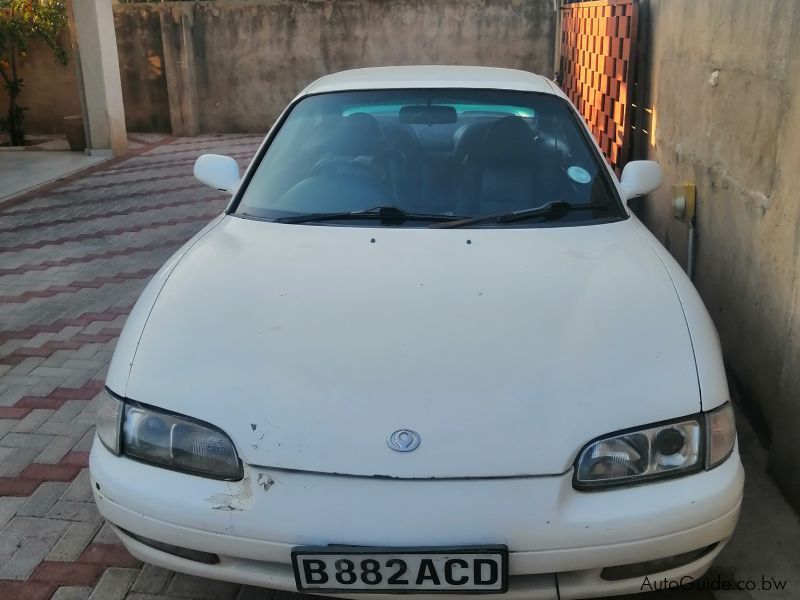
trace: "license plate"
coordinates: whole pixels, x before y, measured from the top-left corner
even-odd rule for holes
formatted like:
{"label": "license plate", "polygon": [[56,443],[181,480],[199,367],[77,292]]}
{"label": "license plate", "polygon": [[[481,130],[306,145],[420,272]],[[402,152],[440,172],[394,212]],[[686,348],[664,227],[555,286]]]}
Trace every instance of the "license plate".
{"label": "license plate", "polygon": [[297,589],[301,591],[398,593],[424,592],[429,593],[503,593],[507,590],[508,568],[508,550],[505,545],[474,547],[383,548],[342,546],[308,547],[295,547],[291,553]]}

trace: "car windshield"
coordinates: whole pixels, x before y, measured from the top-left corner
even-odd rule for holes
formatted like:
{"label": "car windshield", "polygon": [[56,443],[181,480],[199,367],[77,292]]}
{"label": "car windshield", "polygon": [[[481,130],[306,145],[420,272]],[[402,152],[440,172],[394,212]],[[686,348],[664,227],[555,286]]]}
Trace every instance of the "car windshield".
{"label": "car windshield", "polygon": [[[496,90],[422,89],[353,91],[306,96],[292,108],[257,165],[236,206],[236,214],[246,217],[339,226],[441,226],[448,221],[480,227],[524,227],[587,224],[624,218],[625,214],[611,187],[609,175],[574,112],[564,99],[550,94]],[[516,218],[494,220],[492,216],[513,214]],[[530,211],[520,218],[519,211]]]}

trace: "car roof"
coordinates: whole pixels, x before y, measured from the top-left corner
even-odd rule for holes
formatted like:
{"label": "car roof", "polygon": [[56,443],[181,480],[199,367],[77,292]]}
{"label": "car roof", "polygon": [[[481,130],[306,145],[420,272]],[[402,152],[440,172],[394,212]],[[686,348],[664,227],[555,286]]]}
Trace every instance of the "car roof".
{"label": "car roof", "polygon": [[514,90],[558,94],[548,79],[543,76],[520,70],[490,67],[466,66],[393,66],[355,69],[343,71],[325,76],[308,85],[300,95],[349,90],[380,89],[430,88],[474,88]]}

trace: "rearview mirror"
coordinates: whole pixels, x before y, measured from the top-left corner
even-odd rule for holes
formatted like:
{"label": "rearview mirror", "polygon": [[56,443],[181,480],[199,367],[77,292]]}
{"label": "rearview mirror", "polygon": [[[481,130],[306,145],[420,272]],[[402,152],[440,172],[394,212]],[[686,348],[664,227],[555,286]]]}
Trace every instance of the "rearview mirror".
{"label": "rearview mirror", "polygon": [[621,175],[620,181],[624,194],[624,199],[626,202],[630,199],[647,194],[657,189],[661,184],[663,180],[663,176],[661,168],[658,163],[652,161],[643,160],[629,162],[624,168]]}
{"label": "rearview mirror", "polygon": [[402,106],[399,113],[399,121],[404,124],[419,125],[452,124],[457,122],[458,118],[457,111],[452,106],[444,105],[411,105],[407,106]]}
{"label": "rearview mirror", "polygon": [[206,154],[201,156],[195,161],[193,173],[195,177],[203,183],[217,190],[233,193],[238,185],[240,180],[238,163],[232,158],[227,156],[214,154]]}

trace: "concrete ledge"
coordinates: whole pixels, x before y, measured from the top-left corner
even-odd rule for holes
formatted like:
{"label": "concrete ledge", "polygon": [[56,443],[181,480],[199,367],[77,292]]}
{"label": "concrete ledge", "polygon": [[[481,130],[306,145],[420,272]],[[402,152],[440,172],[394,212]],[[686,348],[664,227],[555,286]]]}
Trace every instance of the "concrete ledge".
{"label": "concrete ledge", "polygon": [[6,199],[83,170],[100,163],[110,158],[110,154],[89,156],[79,152],[57,151],[28,151],[0,152],[0,180],[4,181],[0,192],[0,199]]}

